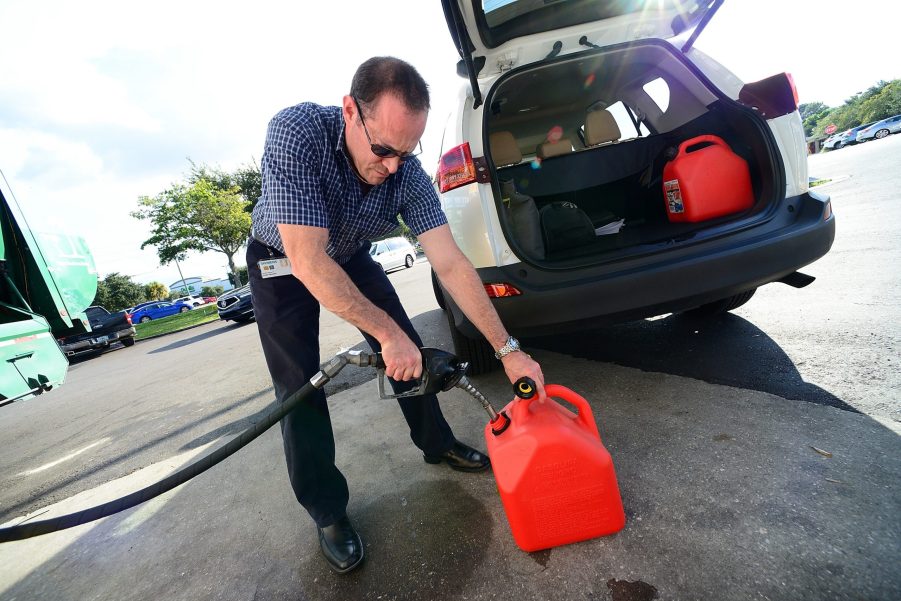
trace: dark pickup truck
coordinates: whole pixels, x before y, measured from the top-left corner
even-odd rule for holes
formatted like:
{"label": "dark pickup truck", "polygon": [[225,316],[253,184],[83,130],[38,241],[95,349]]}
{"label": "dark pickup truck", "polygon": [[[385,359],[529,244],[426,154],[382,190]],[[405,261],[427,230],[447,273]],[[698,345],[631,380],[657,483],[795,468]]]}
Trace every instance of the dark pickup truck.
{"label": "dark pickup truck", "polygon": [[67,356],[105,348],[117,341],[121,342],[126,346],[131,346],[135,344],[135,329],[126,313],[122,311],[112,314],[103,307],[90,306],[85,311],[90,324],[91,332],[66,337],[58,339],[59,346]]}

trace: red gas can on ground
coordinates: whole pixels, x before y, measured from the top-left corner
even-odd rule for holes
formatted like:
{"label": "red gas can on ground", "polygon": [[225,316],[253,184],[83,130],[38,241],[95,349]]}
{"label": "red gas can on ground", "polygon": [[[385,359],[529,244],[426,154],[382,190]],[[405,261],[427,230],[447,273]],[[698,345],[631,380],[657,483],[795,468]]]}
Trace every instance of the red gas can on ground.
{"label": "red gas can on ground", "polygon": [[[486,443],[498,489],[516,543],[522,550],[530,552],[611,534],[624,528],[625,516],[611,457],[602,444],[588,401],[564,386],[550,384],[545,387],[548,399],[544,404],[533,400],[515,399],[503,409],[512,421],[500,435],[495,435],[489,423],[485,430]],[[572,413],[550,397],[563,400],[577,407],[578,414]]]}
{"label": "red gas can on ground", "polygon": [[[663,173],[663,188],[668,217],[671,222],[700,222],[749,209],[755,203],[748,166],[745,160],[734,153],[725,141],[715,135],[703,135],[684,141],[679,147],[677,156],[665,165]],[[712,144],[697,148],[702,143]]]}

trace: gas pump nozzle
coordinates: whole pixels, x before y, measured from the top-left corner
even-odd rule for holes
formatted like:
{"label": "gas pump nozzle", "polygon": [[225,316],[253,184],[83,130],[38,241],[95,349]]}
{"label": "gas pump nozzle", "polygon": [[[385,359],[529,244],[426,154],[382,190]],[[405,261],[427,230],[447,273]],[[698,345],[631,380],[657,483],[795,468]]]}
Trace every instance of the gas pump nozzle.
{"label": "gas pump nozzle", "polygon": [[378,376],[378,387],[380,399],[404,398],[447,391],[455,387],[460,388],[465,391],[479,402],[489,415],[491,423],[499,435],[509,424],[509,418],[503,413],[499,415],[484,396],[475,388],[465,375],[468,366],[468,362],[459,361],[456,356],[440,349],[428,347],[422,347],[421,351],[423,359],[423,369],[421,377],[415,386],[411,390],[400,393],[387,394],[385,388],[385,367],[379,354],[376,365]]}
{"label": "gas pump nozzle", "polygon": [[407,392],[387,394],[385,384],[386,377],[384,364],[379,353],[376,367],[378,374],[378,385],[379,395],[381,399],[403,398],[436,393],[449,390],[458,384],[460,380],[465,378],[465,372],[468,367],[468,362],[461,362],[452,354],[437,348],[424,347],[420,349],[422,355],[423,367],[422,374],[414,387]]}

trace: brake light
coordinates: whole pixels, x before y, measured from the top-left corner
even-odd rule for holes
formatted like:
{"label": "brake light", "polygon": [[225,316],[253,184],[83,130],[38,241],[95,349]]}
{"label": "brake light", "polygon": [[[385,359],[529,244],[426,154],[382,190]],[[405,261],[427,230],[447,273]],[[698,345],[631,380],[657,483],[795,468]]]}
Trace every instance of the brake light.
{"label": "brake light", "polygon": [[132,314],[125,313],[125,317],[127,321],[130,325],[133,325],[132,318]]}
{"label": "brake light", "polygon": [[784,75],[787,80],[792,92],[795,106],[796,109],[799,105],[799,96],[797,88],[792,75],[786,71],[783,75]]}
{"label": "brake light", "polygon": [[497,298],[517,296],[523,294],[520,290],[508,283],[487,283],[483,285],[489,298]]}
{"label": "brake light", "polygon": [[465,143],[446,152],[439,160],[438,173],[439,191],[443,193],[476,181],[476,169],[473,161],[469,144]]}
{"label": "brake light", "polygon": [[792,113],[798,108],[799,96],[792,76],[788,73],[781,73],[756,82],[745,84],[739,92],[739,101],[754,108],[766,119],[771,119]]}

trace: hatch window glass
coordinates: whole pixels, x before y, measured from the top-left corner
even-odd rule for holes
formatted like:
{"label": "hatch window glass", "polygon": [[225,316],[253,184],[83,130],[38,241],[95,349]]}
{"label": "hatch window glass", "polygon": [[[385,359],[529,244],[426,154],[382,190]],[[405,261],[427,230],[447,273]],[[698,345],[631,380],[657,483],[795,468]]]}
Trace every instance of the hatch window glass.
{"label": "hatch window glass", "polygon": [[487,47],[494,48],[514,38],[617,17],[633,13],[646,13],[650,11],[667,11],[677,8],[684,14],[694,14],[699,2],[687,0],[626,0],[615,2],[598,2],[594,0],[473,0],[473,7],[478,23],[480,36]]}
{"label": "hatch window glass", "polygon": [[651,98],[660,109],[662,113],[666,112],[668,108],[670,99],[670,90],[668,85],[663,79],[658,77],[642,86],[644,90]]}

